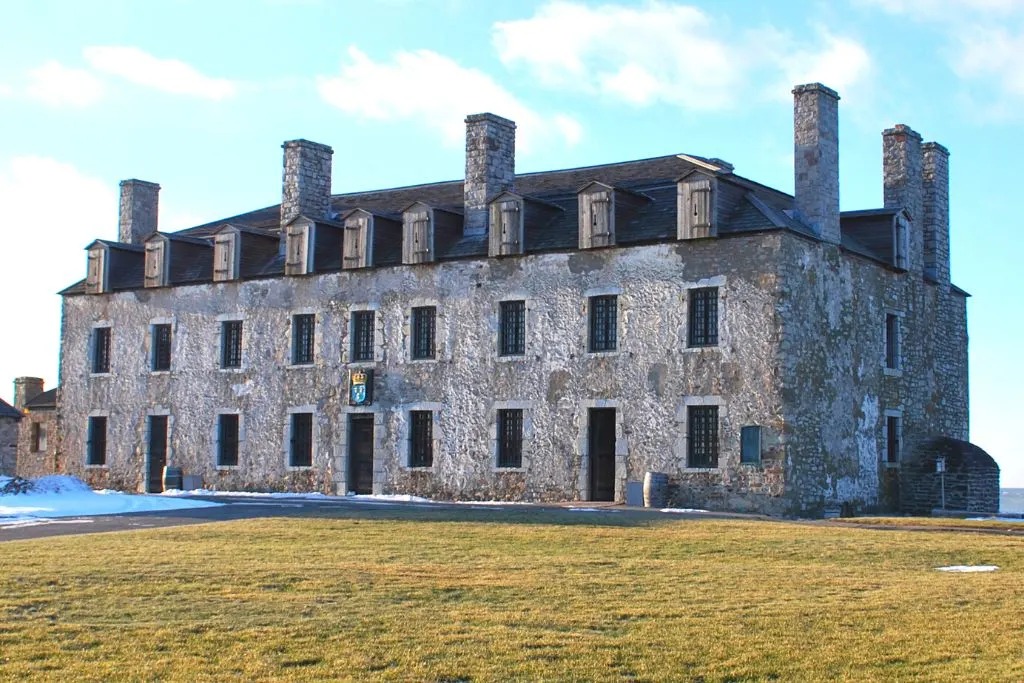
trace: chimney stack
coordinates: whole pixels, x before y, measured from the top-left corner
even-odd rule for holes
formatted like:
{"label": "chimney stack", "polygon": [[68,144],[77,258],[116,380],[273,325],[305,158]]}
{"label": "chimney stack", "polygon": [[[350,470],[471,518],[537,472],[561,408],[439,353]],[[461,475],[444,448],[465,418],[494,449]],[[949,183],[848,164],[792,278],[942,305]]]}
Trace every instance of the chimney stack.
{"label": "chimney stack", "polygon": [[280,214],[280,221],[282,228],[293,219],[300,215],[304,215],[316,219],[330,218],[331,179],[333,150],[330,146],[301,139],[284,142],[282,146],[284,150],[282,200]]}
{"label": "chimney stack", "polygon": [[466,165],[464,189],[464,234],[486,235],[488,223],[487,201],[503,191],[513,189],[515,178],[515,122],[489,113],[471,114],[465,119],[466,129]]}
{"label": "chimney stack", "polygon": [[923,144],[923,192],[924,214],[923,220],[924,236],[924,268],[926,273],[941,283],[950,283],[950,233],[949,210],[949,151],[939,143],[929,142]]}
{"label": "chimney stack", "polygon": [[44,392],[44,379],[33,377],[19,377],[14,380],[14,406],[18,411],[23,411],[25,404]]}
{"label": "chimney stack", "polygon": [[822,240],[837,244],[841,242],[840,221],[839,148],[838,92],[818,83],[795,86],[792,92],[794,96],[794,144],[795,206],[797,215],[810,225]]}
{"label": "chimney stack", "polygon": [[889,208],[902,208],[909,211],[912,221],[908,239],[908,269],[919,273],[923,268],[924,196],[922,170],[923,165],[921,136],[908,126],[899,124],[883,132],[883,165],[884,207]]}
{"label": "chimney stack", "polygon": [[158,230],[158,198],[161,187],[155,183],[134,179],[127,179],[120,182],[119,241],[123,243],[141,245],[146,236]]}

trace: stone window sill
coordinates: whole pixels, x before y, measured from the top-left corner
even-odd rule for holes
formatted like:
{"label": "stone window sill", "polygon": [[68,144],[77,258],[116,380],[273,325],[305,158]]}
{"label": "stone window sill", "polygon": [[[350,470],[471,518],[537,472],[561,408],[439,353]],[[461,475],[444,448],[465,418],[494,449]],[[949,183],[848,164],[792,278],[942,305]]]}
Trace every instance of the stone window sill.
{"label": "stone window sill", "polygon": [[431,358],[409,358],[407,362],[411,364],[427,364],[438,363],[439,359],[435,357]]}
{"label": "stone window sill", "polygon": [[622,352],[619,350],[614,350],[610,351],[589,351],[584,355],[589,358],[614,357],[621,355]]}
{"label": "stone window sill", "polygon": [[694,346],[692,347],[688,346],[680,349],[680,353],[721,353],[723,347],[720,345],[715,345],[713,346]]}
{"label": "stone window sill", "polygon": [[108,469],[108,465],[106,464],[86,464],[85,467],[87,469]]}
{"label": "stone window sill", "polygon": [[524,467],[494,467],[493,470],[496,473],[526,473],[528,468]]}
{"label": "stone window sill", "polygon": [[404,466],[403,469],[412,472],[423,472],[432,473],[435,471],[434,466],[420,467]]}
{"label": "stone window sill", "polygon": [[886,469],[899,469],[900,467],[900,463],[898,462],[885,462],[884,465]]}
{"label": "stone window sill", "polygon": [[356,368],[374,368],[383,361],[381,360],[374,359],[370,360],[348,361],[344,363],[347,367]]}
{"label": "stone window sill", "polygon": [[312,369],[316,367],[315,363],[304,363],[302,364],[289,364],[285,366],[285,369],[290,370],[301,370]]}
{"label": "stone window sill", "polygon": [[740,462],[741,466],[742,466],[754,469],[761,469],[763,466],[763,462],[760,461],[756,462]]}
{"label": "stone window sill", "polygon": [[899,368],[889,368],[883,368],[884,376],[897,377],[902,377],[902,370]]}
{"label": "stone window sill", "polygon": [[173,371],[169,370],[151,370],[149,374],[152,376],[171,375]]}
{"label": "stone window sill", "polygon": [[[215,465],[215,469],[218,471],[234,471],[240,469],[240,465]],[[307,469],[305,468],[295,468],[298,469]]]}
{"label": "stone window sill", "polygon": [[245,371],[245,367],[232,367],[228,368],[222,367],[217,367],[219,372],[236,374],[241,373]]}
{"label": "stone window sill", "polygon": [[681,473],[690,474],[700,473],[704,473],[721,474],[723,470],[719,467],[711,468],[695,468],[685,467],[681,469]]}
{"label": "stone window sill", "polygon": [[528,360],[528,356],[524,353],[525,354],[518,354],[500,355],[496,356],[496,362],[524,362]]}
{"label": "stone window sill", "polygon": [[92,378],[103,378],[110,377],[114,374],[110,372],[97,373],[91,372],[89,376]]}
{"label": "stone window sill", "polygon": [[314,468],[312,464],[310,465],[297,466],[291,465],[286,465],[286,471],[293,471],[295,472],[308,471]]}

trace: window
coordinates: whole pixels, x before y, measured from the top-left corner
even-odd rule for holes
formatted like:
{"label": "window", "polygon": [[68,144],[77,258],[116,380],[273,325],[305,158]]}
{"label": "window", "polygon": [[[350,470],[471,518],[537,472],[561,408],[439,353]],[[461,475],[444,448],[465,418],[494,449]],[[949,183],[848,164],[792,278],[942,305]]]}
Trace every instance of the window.
{"label": "window", "polygon": [[371,310],[353,312],[352,320],[351,361],[373,361],[374,354],[375,312]]}
{"label": "window", "polygon": [[413,308],[411,326],[412,339],[411,354],[412,359],[430,359],[435,357],[436,306]]}
{"label": "window", "polygon": [[232,232],[216,235],[214,242],[214,281],[220,282],[234,279],[236,270],[235,265],[236,261],[235,252],[235,236]]}
{"label": "window", "polygon": [[312,436],[313,414],[306,412],[301,413],[292,413],[291,418],[290,449],[289,456],[289,467],[312,467]]}
{"label": "window", "polygon": [[89,465],[101,466],[106,464],[107,418],[104,416],[95,416],[89,418],[87,440],[87,457],[86,464]]}
{"label": "window", "polygon": [[688,447],[687,451],[688,467],[693,468],[714,468],[718,466],[718,406],[688,406],[687,411],[688,433]]}
{"label": "window", "polygon": [[45,423],[35,422],[31,424],[31,430],[30,434],[31,438],[30,448],[31,452],[45,452],[47,449],[47,428]]}
{"label": "window", "polygon": [[239,414],[221,414],[218,418],[217,451],[217,467],[233,467],[238,465],[239,439]]}
{"label": "window", "polygon": [[93,346],[92,373],[97,374],[104,374],[110,372],[110,351],[111,329],[108,327],[98,327],[93,329]]}
{"label": "window", "polygon": [[896,415],[886,415],[886,463],[894,465],[900,463],[901,447],[901,418]]}
{"label": "window", "polygon": [[433,411],[410,411],[409,467],[431,467],[433,463]]}
{"label": "window", "polygon": [[221,338],[221,368],[227,369],[236,368],[240,368],[242,364],[242,321],[238,320],[232,320],[228,321],[222,321]]}
{"label": "window", "polygon": [[311,314],[298,314],[293,316],[292,353],[292,365],[308,365],[313,363],[314,359],[315,316]]}
{"label": "window", "polygon": [[888,369],[899,369],[900,342],[899,335],[900,331],[899,318],[896,314],[886,314],[885,341],[885,367]]}
{"label": "window", "polygon": [[500,356],[525,355],[525,301],[519,300],[517,301],[504,301],[500,303]]}
{"label": "window", "polygon": [[689,293],[689,347],[697,347],[717,346],[718,342],[718,287],[691,289]]}
{"label": "window", "polygon": [[591,297],[589,309],[589,352],[598,352],[615,351],[617,347],[617,295],[612,295]]}
{"label": "window", "polygon": [[170,324],[155,324],[151,326],[152,340],[152,354],[151,365],[152,371],[169,371],[171,368],[171,351],[172,333]]}
{"label": "window", "polygon": [[760,464],[761,458],[761,426],[746,426],[741,429],[741,463],[755,465]]}
{"label": "window", "polygon": [[580,230],[581,248],[589,248],[614,245],[614,235],[612,213],[612,192],[607,190],[598,190],[581,193],[579,199],[581,225]]}
{"label": "window", "polygon": [[497,411],[497,468],[522,468],[523,420],[523,409],[502,409]]}

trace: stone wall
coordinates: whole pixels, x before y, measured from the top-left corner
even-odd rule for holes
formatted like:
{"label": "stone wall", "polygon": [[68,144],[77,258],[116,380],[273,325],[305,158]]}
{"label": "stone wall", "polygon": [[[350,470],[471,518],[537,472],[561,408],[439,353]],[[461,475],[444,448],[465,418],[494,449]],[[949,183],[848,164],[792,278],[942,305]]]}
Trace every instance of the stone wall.
{"label": "stone wall", "polygon": [[[31,410],[26,412],[19,425],[17,440],[17,475],[24,478],[33,478],[51,474],[62,473],[63,469],[58,459],[59,445],[59,436],[56,421],[56,410]],[[45,437],[40,439],[39,449],[35,451],[34,429],[42,429]]]}
{"label": "stone wall", "polygon": [[[623,499],[626,480],[641,480],[648,469],[670,474],[684,504],[779,513],[784,510],[786,456],[782,448],[783,418],[776,319],[780,285],[776,271],[786,236],[769,234],[500,259],[481,259],[64,298],[61,416],[67,469],[99,486],[139,491],[144,482],[146,412],[165,411],[171,415],[169,462],[203,478],[204,486],[225,489],[314,489],[332,493],[346,491],[347,412],[376,414],[374,490],[444,497],[542,500],[587,499],[587,407],[618,408],[616,497]],[[349,320],[351,309],[377,307],[378,335],[374,406],[351,409],[347,403]],[[721,450],[718,469],[686,470],[685,407],[690,399],[719,401]],[[713,348],[686,349],[687,288],[719,285],[720,344]],[[497,471],[492,445],[496,406],[527,406],[523,470]],[[586,353],[587,296],[618,293],[619,348],[614,353]],[[434,468],[424,472],[407,468],[407,410],[438,407]],[[316,410],[314,466],[299,470],[286,467],[286,427],[289,407],[311,406]],[[496,355],[499,300],[527,300],[527,356],[510,360]],[[408,359],[410,307],[437,305],[437,361],[413,361]],[[213,454],[216,413],[241,410],[243,443],[238,468],[215,468]],[[289,367],[291,315],[306,312],[316,314],[316,364],[311,367]],[[244,318],[242,371],[218,370],[218,317]],[[112,322],[112,374],[90,377],[88,359],[89,328],[100,320]],[[94,410],[108,413],[108,466],[84,467],[87,418]],[[174,325],[172,372],[149,372],[149,325],[158,319]],[[743,425],[763,426],[764,465],[740,465],[739,433]]]}
{"label": "stone wall", "polygon": [[14,476],[16,473],[18,430],[19,421],[14,417],[0,417],[0,476]]}
{"label": "stone wall", "polygon": [[[982,512],[991,513],[998,512],[1000,507],[999,470],[998,464],[982,449],[965,441],[949,438],[937,438],[923,441],[910,453],[904,465],[900,483],[901,511],[912,514],[929,515],[935,509],[944,508],[950,511]],[[938,472],[937,462],[940,457],[944,460],[945,469],[944,475]]]}

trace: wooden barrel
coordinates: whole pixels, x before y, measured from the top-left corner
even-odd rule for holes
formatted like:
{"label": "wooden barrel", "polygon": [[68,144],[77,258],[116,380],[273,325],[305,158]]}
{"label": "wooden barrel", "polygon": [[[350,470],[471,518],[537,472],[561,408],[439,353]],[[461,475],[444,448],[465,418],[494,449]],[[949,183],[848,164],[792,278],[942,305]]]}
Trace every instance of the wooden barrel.
{"label": "wooden barrel", "polygon": [[654,472],[646,472],[644,477],[643,496],[645,507],[661,508],[666,506],[667,501],[668,479],[668,475],[664,473]]}

